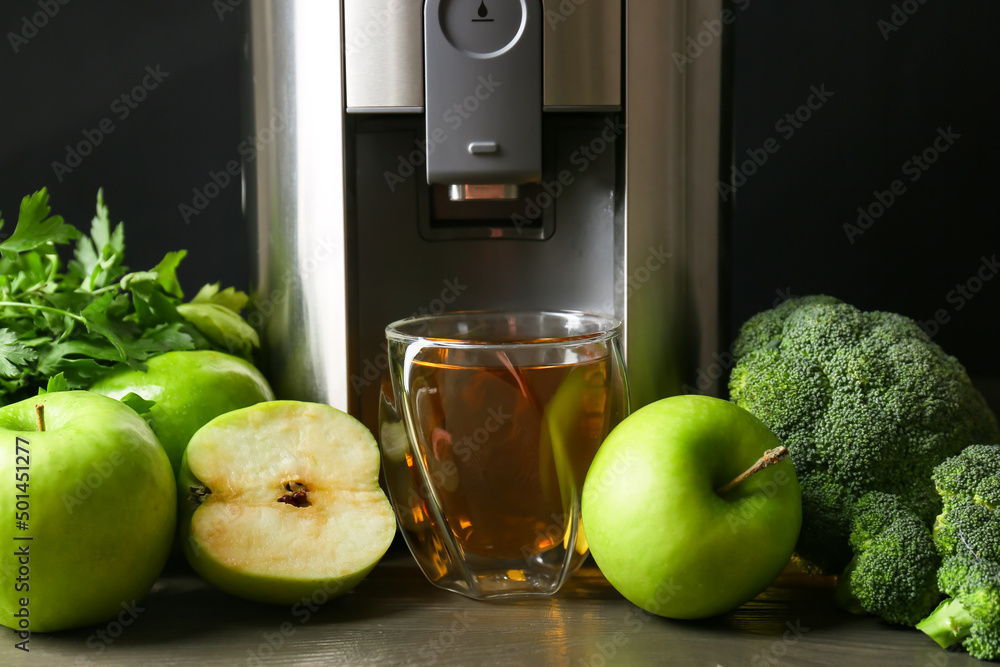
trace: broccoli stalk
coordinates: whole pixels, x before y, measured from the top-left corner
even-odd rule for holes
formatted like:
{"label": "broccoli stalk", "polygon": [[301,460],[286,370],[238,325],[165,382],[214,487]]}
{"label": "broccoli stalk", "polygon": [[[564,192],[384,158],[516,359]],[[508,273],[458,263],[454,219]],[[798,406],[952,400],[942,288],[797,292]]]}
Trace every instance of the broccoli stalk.
{"label": "broccoli stalk", "polygon": [[957,552],[946,557],[938,575],[938,582],[942,591],[951,596],[946,602],[918,624],[917,628],[926,633],[940,645],[947,647],[960,642],[969,654],[981,660],[994,660],[1000,657],[1000,564],[978,558],[967,553]]}
{"label": "broccoli stalk", "polygon": [[936,609],[928,616],[917,624],[916,628],[925,633],[940,646],[946,649],[964,640],[970,633],[975,621],[958,599],[948,598],[940,603]]}

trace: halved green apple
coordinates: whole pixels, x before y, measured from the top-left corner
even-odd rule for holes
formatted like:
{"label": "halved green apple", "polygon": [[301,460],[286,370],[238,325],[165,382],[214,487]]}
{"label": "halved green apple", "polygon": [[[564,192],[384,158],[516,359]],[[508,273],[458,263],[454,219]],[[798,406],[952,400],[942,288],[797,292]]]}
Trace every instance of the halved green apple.
{"label": "halved green apple", "polygon": [[269,401],[218,416],[196,432],[186,449],[179,477],[181,535],[187,559],[199,574],[220,588],[238,596],[271,603],[291,604],[322,591],[330,598],[346,592],[359,583],[384,555],[394,536],[396,524],[390,504],[378,484],[379,454],[375,439],[362,424],[349,415],[327,405],[294,401]]}

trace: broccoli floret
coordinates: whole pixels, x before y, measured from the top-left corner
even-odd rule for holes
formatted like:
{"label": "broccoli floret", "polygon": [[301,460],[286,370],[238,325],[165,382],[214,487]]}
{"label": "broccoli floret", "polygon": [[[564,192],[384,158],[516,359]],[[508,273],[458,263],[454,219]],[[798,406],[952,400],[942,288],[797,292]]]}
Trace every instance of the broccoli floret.
{"label": "broccoli floret", "polygon": [[897,494],[929,527],[943,506],[930,477],[934,466],[973,443],[1000,443],[997,421],[980,393],[972,385],[963,366],[934,343],[913,320],[888,312],[864,312],[830,297],[814,296],[789,300],[771,310],[759,313],[744,324],[734,349],[737,362],[730,379],[731,399],[767,424],[790,450],[802,490],[803,520],[797,551],[799,557],[827,573],[839,573],[853,556],[848,540],[857,501],[871,490]]}
{"label": "broccoli floret", "polygon": [[938,584],[942,592],[950,596],[933,612],[916,626],[943,647],[947,648],[959,642],[974,657],[984,660],[1000,659],[1000,564],[963,553],[956,553],[945,557],[938,574]]}
{"label": "broccoli floret", "polygon": [[936,577],[940,590],[950,597],[916,626],[945,648],[959,642],[975,658],[991,660],[1000,658],[1000,512],[996,508],[998,504],[997,477],[1000,472],[1000,446],[971,446],[937,466],[931,475],[943,501],[943,510],[936,520],[933,534],[936,547],[944,559]]}
{"label": "broccoli floret", "polygon": [[975,445],[966,448],[958,455],[944,461],[935,468],[932,477],[938,492],[946,505],[954,500],[965,500],[982,505],[992,510],[1000,506],[1000,446],[992,445]]}
{"label": "broccoli floret", "polygon": [[892,623],[913,626],[933,610],[940,597],[936,581],[940,560],[930,530],[898,497],[880,492],[872,492],[864,496],[858,504],[849,540],[855,555],[839,579],[837,598],[841,606],[856,613],[863,611],[875,614]]}
{"label": "broccoli floret", "polygon": [[932,472],[932,479],[943,501],[943,507],[934,524],[934,539],[940,554],[944,556],[959,554],[1000,564],[1000,511],[995,510],[1000,502],[1000,445],[974,445],[940,463]]}
{"label": "broccoli floret", "polygon": [[933,535],[939,553],[943,556],[959,553],[964,553],[976,558],[983,559],[1000,564],[1000,512],[993,511],[982,505],[970,502],[946,502],[944,510],[935,523]]}

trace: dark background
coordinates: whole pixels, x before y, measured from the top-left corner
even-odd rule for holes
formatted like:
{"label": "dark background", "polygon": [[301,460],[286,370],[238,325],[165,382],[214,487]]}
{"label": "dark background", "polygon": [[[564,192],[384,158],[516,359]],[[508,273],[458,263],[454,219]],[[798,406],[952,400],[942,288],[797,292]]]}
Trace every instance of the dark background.
{"label": "dark background", "polygon": [[[942,315],[935,340],[963,361],[978,384],[994,396],[1000,375],[1000,279],[983,282],[969,299],[952,290],[967,283],[1000,248],[994,192],[1000,177],[1000,134],[995,125],[1000,94],[997,40],[1000,6],[995,0],[813,3],[775,0],[740,3],[734,25],[734,143],[738,166],[766,145],[779,146],[762,165],[740,169],[747,179],[737,192],[729,261],[733,327],[786,294],[830,293],[865,309],[893,310],[923,321]],[[225,163],[240,157],[239,91],[244,3],[240,0],[166,2],[6,0],[0,10],[0,208],[11,231],[21,197],[43,186],[49,187],[54,211],[78,226],[88,227],[97,189],[103,185],[113,220],[126,220],[127,260],[134,270],[153,266],[168,249],[190,250],[179,275],[190,293],[206,281],[247,287],[248,249],[238,180],[228,183],[200,214],[186,222],[180,211]],[[844,228],[896,180],[906,189],[867,230],[850,241]],[[950,128],[958,137],[915,182],[904,164]],[[114,127],[68,174],[52,163],[67,163],[67,148],[94,134],[104,120]],[[790,134],[784,117],[806,104],[813,88],[833,94]],[[144,80],[148,67],[165,75],[125,117],[122,97]],[[59,10],[34,32],[23,23],[44,6]]]}

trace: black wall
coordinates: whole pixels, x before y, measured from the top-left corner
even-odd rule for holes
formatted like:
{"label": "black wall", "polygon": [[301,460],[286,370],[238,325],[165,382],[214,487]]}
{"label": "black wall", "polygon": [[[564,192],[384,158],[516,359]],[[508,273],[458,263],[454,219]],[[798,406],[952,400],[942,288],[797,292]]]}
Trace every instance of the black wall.
{"label": "black wall", "polygon": [[[734,5],[734,145],[741,186],[736,190],[729,262],[733,327],[784,295],[825,292],[865,308],[897,311],[923,321],[941,320],[934,338],[963,362],[989,392],[1000,377],[1000,277],[993,261],[1000,248],[994,192],[1000,177],[1000,133],[997,129],[1000,6],[994,0],[813,3],[743,0]],[[189,249],[180,277],[190,293],[209,280],[246,287],[247,249],[238,179],[223,185],[198,215],[185,217],[180,210],[239,154],[239,72],[243,42],[243,0],[148,2],[68,0],[7,0],[0,10],[0,211],[12,226],[21,197],[44,185],[50,188],[54,210],[78,225],[88,225],[97,188],[103,186],[113,219],[126,221],[129,264],[135,269],[151,267],[168,249]],[[97,145],[76,165],[66,148],[89,138]],[[867,229],[858,225],[859,207],[872,211]],[[132,103],[122,99],[145,81]],[[924,151],[934,164],[916,165]]]}
{"label": "black wall", "polygon": [[[962,360],[977,380],[1000,377],[1000,228],[995,197],[1000,174],[1000,132],[996,125],[1000,88],[999,24],[1000,4],[988,2],[893,1],[830,3],[754,2],[737,13],[735,51],[735,153],[742,165],[772,137],[779,146],[737,192],[732,237],[732,312],[736,325],[779,298],[778,292],[833,294],[862,308],[897,311],[927,323],[937,342]],[[822,105],[817,96],[797,129],[784,118],[808,102],[814,88],[833,93]]]}
{"label": "black wall", "polygon": [[[89,228],[98,187],[103,187],[113,221],[125,220],[128,264],[135,270],[152,267],[166,251],[184,248],[190,251],[179,272],[183,284],[192,294],[202,283],[219,281],[246,287],[247,237],[241,215],[241,184],[235,178],[197,215],[185,220],[179,211],[181,204],[191,205],[195,188],[203,190],[212,172],[224,172],[227,161],[239,158],[239,76],[243,38],[242,6],[219,17],[211,1],[154,2],[71,0],[63,6],[55,0],[5,1],[0,8],[0,211],[9,225],[15,223],[20,197],[47,185],[53,210],[75,225]],[[18,41],[16,54],[9,33],[23,33],[25,18],[44,16],[40,4],[59,8],[26,44]],[[82,142],[97,144],[77,165],[66,149]]]}

